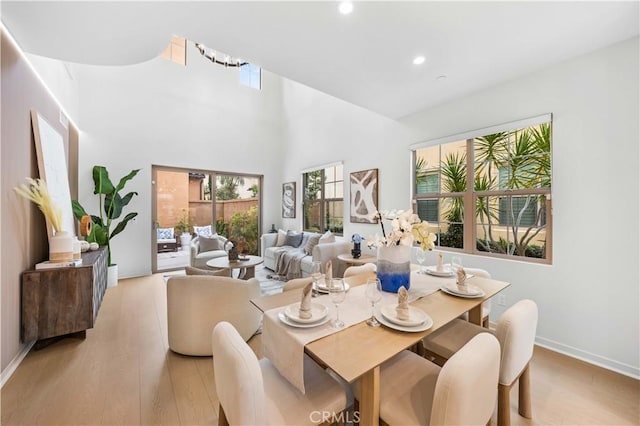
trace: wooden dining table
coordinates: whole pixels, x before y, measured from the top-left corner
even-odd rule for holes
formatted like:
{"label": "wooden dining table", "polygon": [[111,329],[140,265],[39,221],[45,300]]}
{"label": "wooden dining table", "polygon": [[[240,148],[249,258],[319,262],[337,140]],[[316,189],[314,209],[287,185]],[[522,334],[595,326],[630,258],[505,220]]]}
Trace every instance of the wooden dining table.
{"label": "wooden dining table", "polygon": [[[484,290],[484,296],[477,298],[463,298],[452,296],[440,290],[412,302],[411,306],[421,309],[433,319],[433,326],[427,330],[419,332],[407,332],[394,330],[385,326],[371,327],[362,322],[306,344],[304,350],[308,355],[321,365],[328,367],[348,383],[360,380],[359,411],[360,423],[367,425],[379,425],[379,415],[380,365],[402,351],[417,344],[425,337],[468,311],[469,322],[481,325],[482,319],[482,303],[508,287],[511,283],[474,276],[472,284]],[[298,289],[250,300],[254,305],[263,312],[268,310],[285,306],[300,300],[302,290]],[[363,274],[344,279],[352,286],[364,284],[368,278],[376,274]]]}

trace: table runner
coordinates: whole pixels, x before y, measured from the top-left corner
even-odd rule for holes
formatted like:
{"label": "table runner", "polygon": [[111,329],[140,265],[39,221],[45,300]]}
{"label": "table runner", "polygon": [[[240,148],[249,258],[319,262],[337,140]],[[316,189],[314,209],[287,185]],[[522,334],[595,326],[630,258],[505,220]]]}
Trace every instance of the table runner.
{"label": "table runner", "polygon": [[[284,377],[301,392],[305,394],[303,365],[305,345],[319,339],[366,320],[371,316],[371,305],[365,295],[366,285],[360,285],[352,288],[348,291],[345,299],[339,306],[340,319],[345,323],[345,327],[338,329],[333,328],[332,323],[336,316],[336,312],[329,295],[322,295],[312,299],[312,303],[319,303],[328,307],[331,320],[321,326],[310,328],[295,328],[282,323],[278,318],[278,313],[286,307],[270,309],[264,313],[262,339],[264,356],[271,360],[280,373]],[[450,282],[454,278],[444,278],[418,274],[414,271],[411,275],[411,287],[409,291],[409,301],[411,302],[435,292],[444,284]],[[381,306],[397,302],[397,294],[384,292],[382,299],[377,305]]]}

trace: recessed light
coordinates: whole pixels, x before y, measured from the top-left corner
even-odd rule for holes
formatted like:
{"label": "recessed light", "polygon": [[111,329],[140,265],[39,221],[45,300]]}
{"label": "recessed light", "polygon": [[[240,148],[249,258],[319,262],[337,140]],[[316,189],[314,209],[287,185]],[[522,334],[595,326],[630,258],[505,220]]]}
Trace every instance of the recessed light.
{"label": "recessed light", "polygon": [[341,1],[339,5],[339,9],[340,13],[345,15],[350,14],[353,10],[353,3],[350,1]]}
{"label": "recessed light", "polygon": [[447,79],[447,75],[440,75],[436,77],[436,80],[439,81],[443,81]]}
{"label": "recessed light", "polygon": [[421,56],[416,56],[413,60],[413,64],[415,65],[419,65],[424,63],[426,59],[425,57],[420,55]]}

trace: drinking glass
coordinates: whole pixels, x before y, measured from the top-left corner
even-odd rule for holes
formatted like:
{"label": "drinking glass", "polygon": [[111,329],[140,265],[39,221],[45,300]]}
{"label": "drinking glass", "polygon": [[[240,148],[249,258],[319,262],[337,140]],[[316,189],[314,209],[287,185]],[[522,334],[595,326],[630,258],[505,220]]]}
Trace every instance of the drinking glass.
{"label": "drinking glass", "polygon": [[380,280],[376,278],[368,278],[366,286],[365,294],[367,298],[371,303],[372,309],[372,314],[370,319],[366,321],[367,325],[372,327],[376,327],[380,325],[374,314],[375,304],[381,301],[382,296],[382,292]]}
{"label": "drinking glass", "polygon": [[451,259],[451,272],[455,275],[459,269],[463,267],[461,258],[458,256],[453,256]]}
{"label": "drinking glass", "polygon": [[423,267],[423,263],[425,262],[426,258],[426,251],[419,247],[418,246],[416,253],[416,259],[420,265],[420,269],[418,273],[423,274],[424,274]]}
{"label": "drinking glass", "polygon": [[311,276],[313,280],[314,285],[313,283],[312,297],[314,297],[318,296],[318,282],[322,276],[322,262],[318,261],[313,261],[311,271]]}
{"label": "drinking glass", "polygon": [[336,308],[336,319],[333,323],[334,328],[341,328],[345,326],[344,322],[340,320],[339,315],[339,304],[345,300],[346,294],[344,283],[342,279],[332,279],[329,289],[330,297],[332,302]]}

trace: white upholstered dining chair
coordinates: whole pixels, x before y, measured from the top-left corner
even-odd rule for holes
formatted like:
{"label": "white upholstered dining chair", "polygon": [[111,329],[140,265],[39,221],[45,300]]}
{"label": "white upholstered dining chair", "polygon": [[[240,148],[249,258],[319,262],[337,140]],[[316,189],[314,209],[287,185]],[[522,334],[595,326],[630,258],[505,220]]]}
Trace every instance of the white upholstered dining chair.
{"label": "white upholstered dining chair", "polygon": [[[495,334],[501,346],[501,354],[500,373],[498,387],[498,426],[510,425],[510,406],[509,395],[512,386],[519,380],[519,398],[518,411],[524,418],[532,418],[530,387],[530,374],[529,365],[532,356],[538,318],[538,312],[537,305],[532,300],[521,300],[504,312],[497,323]],[[426,356],[444,360],[449,359],[444,365],[448,365],[455,353],[471,339],[478,335],[489,334],[488,330],[460,319],[456,319],[450,323],[423,339],[423,343]]]}
{"label": "white upholstered dining chair", "polygon": [[380,375],[380,419],[389,425],[485,425],[490,419],[495,407],[500,359],[500,347],[495,337],[488,333],[484,333],[475,337],[449,360],[442,368],[410,351],[404,351],[382,365]]}
{"label": "white upholstered dining chair", "polygon": [[218,425],[308,425],[321,424],[325,419],[321,413],[335,413],[337,419],[348,405],[347,394],[340,384],[305,354],[304,376],[306,393],[302,394],[279,373],[270,361],[265,358],[258,360],[252,350],[243,340],[232,325],[226,322],[221,322],[213,329],[212,340],[215,384],[220,403],[219,418]]}
{"label": "white upholstered dining chair", "polygon": [[283,292],[298,289],[303,288],[308,284],[312,282],[313,282],[313,278],[309,277],[305,277],[307,278],[300,278],[292,279],[286,282],[283,288]]}
{"label": "white upholstered dining chair", "polygon": [[375,263],[364,263],[366,264],[355,266],[351,266],[346,269],[343,276],[345,278],[350,277],[356,275],[370,273],[374,273],[378,270]]}

